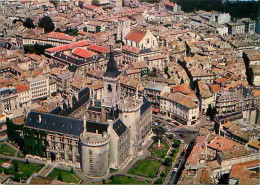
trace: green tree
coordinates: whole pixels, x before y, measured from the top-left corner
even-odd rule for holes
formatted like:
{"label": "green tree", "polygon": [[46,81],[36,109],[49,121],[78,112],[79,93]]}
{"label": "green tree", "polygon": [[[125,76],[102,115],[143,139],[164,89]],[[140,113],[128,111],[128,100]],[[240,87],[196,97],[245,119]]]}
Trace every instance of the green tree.
{"label": "green tree", "polygon": [[62,181],[63,181],[62,174],[61,176],[61,172],[60,170],[57,178],[57,180]]}
{"label": "green tree", "polygon": [[62,32],[60,28],[56,28],[55,31],[56,32]]}
{"label": "green tree", "polygon": [[24,26],[28,28],[35,28],[35,26],[33,20],[30,18],[26,18],[26,19],[23,23]]}
{"label": "green tree", "polygon": [[105,179],[102,179],[102,183],[105,184],[106,184],[106,183]]}
{"label": "green tree", "polygon": [[157,179],[154,183],[155,184],[163,184],[163,182],[162,178]]}
{"label": "green tree", "polygon": [[92,5],[99,6],[100,5],[100,1],[98,0],[92,0],[91,3]]}
{"label": "green tree", "polygon": [[163,164],[165,166],[171,166],[172,162],[172,159],[170,158],[166,158]]}
{"label": "green tree", "polygon": [[44,29],[44,32],[47,33],[52,32],[55,28],[54,23],[53,23],[51,18],[47,16],[44,16],[44,17],[40,19],[38,26]]}
{"label": "green tree", "polygon": [[155,133],[158,139],[158,146],[160,147],[161,138],[162,140],[164,133],[165,135],[166,130],[162,127],[161,126],[157,126],[153,128],[154,135]]}
{"label": "green tree", "polygon": [[17,162],[15,160],[14,165],[14,172],[17,173],[19,172],[19,170]]}

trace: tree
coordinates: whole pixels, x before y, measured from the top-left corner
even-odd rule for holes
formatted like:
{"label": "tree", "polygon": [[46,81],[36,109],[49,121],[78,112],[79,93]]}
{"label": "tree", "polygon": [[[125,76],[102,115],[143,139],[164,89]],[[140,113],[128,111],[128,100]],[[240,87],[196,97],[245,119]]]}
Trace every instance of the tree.
{"label": "tree", "polygon": [[163,164],[165,166],[171,166],[172,160],[171,158],[166,158]]}
{"label": "tree", "polygon": [[100,1],[98,0],[92,0],[91,3],[92,5],[99,6],[100,5]]}
{"label": "tree", "polygon": [[102,183],[105,184],[106,184],[106,183],[105,179],[102,179]]}
{"label": "tree", "polygon": [[63,181],[62,174],[61,176],[61,172],[60,170],[57,178],[57,180],[62,181]]}
{"label": "tree", "polygon": [[166,131],[163,127],[159,126],[154,128],[153,127],[153,131],[156,135],[159,140],[158,141],[158,145],[160,148],[160,142],[163,137],[163,135],[164,135]]}
{"label": "tree", "polygon": [[33,20],[30,18],[26,18],[26,19],[23,23],[24,26],[28,28],[35,28],[35,26]]}
{"label": "tree", "polygon": [[62,32],[60,28],[56,28],[55,31],[56,32]]}
{"label": "tree", "polygon": [[40,19],[38,26],[42,28],[43,28],[45,33],[48,33],[54,30],[55,28],[54,23],[53,23],[51,18],[47,16],[44,16],[44,17]]}
{"label": "tree", "polygon": [[14,163],[14,169],[15,173],[18,173],[19,171],[18,165],[16,161]]}

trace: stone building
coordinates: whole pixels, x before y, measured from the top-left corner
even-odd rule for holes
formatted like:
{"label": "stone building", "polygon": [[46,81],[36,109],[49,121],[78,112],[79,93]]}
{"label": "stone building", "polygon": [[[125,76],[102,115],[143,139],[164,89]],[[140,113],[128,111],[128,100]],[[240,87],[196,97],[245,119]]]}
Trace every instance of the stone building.
{"label": "stone building", "polygon": [[138,96],[138,89],[135,95],[122,99],[120,84],[120,75],[114,57],[114,52],[110,50],[110,56],[105,73],[103,75],[103,94],[101,100],[95,99],[95,94],[86,88],[63,101],[61,105],[57,106],[55,109],[48,113],[31,111],[28,115],[25,124],[25,128],[33,129],[46,132],[46,138],[48,143],[45,147],[47,160],[59,164],[80,168],[86,177],[104,177],[110,172],[109,168],[119,169],[137,155],[142,148],[142,145],[147,137],[151,133],[152,127],[152,104],[144,97]]}
{"label": "stone building", "polygon": [[240,119],[242,118],[247,121],[253,124],[255,124],[256,120],[256,109],[254,105],[253,95],[250,89],[241,85],[240,86],[226,90],[222,90],[217,94],[216,103],[216,115],[219,119],[223,120],[228,119],[226,120],[235,119]]}

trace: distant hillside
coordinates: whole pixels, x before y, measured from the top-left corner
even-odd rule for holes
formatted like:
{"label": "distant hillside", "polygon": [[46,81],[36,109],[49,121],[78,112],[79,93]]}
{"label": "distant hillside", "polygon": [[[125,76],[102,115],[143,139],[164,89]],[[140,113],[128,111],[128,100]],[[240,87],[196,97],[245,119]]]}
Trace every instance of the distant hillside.
{"label": "distant hillside", "polygon": [[221,0],[171,0],[173,3],[174,1],[178,4],[181,5],[183,11],[188,12],[192,12],[197,10],[214,11],[226,12],[230,13],[232,17],[237,18],[241,18],[246,17],[255,20],[259,17],[260,17],[260,1],[258,2],[243,2],[231,3],[221,4]]}

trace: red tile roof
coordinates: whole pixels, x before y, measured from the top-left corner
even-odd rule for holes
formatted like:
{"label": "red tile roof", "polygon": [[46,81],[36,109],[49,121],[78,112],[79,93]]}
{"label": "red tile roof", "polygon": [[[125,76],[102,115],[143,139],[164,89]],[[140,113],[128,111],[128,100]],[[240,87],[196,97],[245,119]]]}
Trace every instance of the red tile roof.
{"label": "red tile roof", "polygon": [[96,45],[92,44],[93,45],[88,46],[88,49],[99,53],[108,53],[110,50],[108,48]]}
{"label": "red tile roof", "polygon": [[88,4],[84,6],[84,8],[92,10],[94,10],[98,8],[99,8],[99,7],[92,5]]}
{"label": "red tile roof", "polygon": [[255,167],[259,166],[260,162],[260,160],[255,160],[253,161],[252,161],[236,164],[232,166],[230,174],[230,178],[240,179],[239,180],[239,184],[257,184],[259,183],[259,179],[257,178],[253,178],[252,174],[255,172],[248,170],[248,168]]}
{"label": "red tile roof", "polygon": [[134,47],[128,46],[130,45],[126,45],[124,46],[123,46],[122,50],[125,51],[126,51],[137,54],[140,53],[141,49]]}
{"label": "red tile roof", "polygon": [[46,51],[50,53],[58,52],[63,51],[64,51],[78,47],[80,47],[87,46],[91,44],[91,42],[86,40],[82,40],[84,41],[81,41],[69,44],[63,46],[59,46],[47,49]]}
{"label": "red tile roof", "polygon": [[90,51],[85,49],[80,48],[76,48],[72,51],[72,55],[73,54],[80,57],[85,58],[89,58],[94,54]]}
{"label": "red tile roof", "polygon": [[16,88],[18,93],[21,92],[28,91],[29,90],[29,86],[28,85],[20,84],[16,84],[14,85]]}
{"label": "red tile roof", "polygon": [[132,64],[134,68],[135,69],[139,69],[148,67],[147,63],[145,62],[136,62],[132,63]]}
{"label": "red tile roof", "polygon": [[212,84],[214,85],[210,85],[212,91],[215,93],[219,92],[221,90],[220,85],[216,84]]}
{"label": "red tile roof", "polygon": [[165,5],[174,7],[175,5],[175,4],[170,2],[166,2]]}
{"label": "red tile roof", "polygon": [[218,136],[213,140],[212,140],[210,144],[208,144],[208,146],[214,149],[221,151],[228,150],[233,148],[238,145],[239,145],[239,144],[231,140],[224,137]]}
{"label": "red tile roof", "polygon": [[48,38],[53,38],[57,39],[66,40],[72,41],[75,37],[69,35],[64,33],[56,32],[50,32],[47,37]]}
{"label": "red tile roof", "polygon": [[142,41],[142,40],[145,36],[147,32],[148,31],[144,31],[140,30],[134,28],[134,29],[131,30],[126,37],[126,40],[130,40],[138,43]]}
{"label": "red tile roof", "polygon": [[183,92],[181,93],[188,95],[186,94],[190,94],[192,92],[189,86],[189,84],[185,83],[184,84],[180,84],[180,85],[173,86],[173,92]]}

